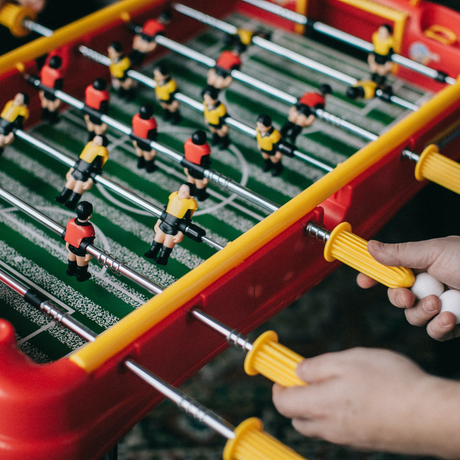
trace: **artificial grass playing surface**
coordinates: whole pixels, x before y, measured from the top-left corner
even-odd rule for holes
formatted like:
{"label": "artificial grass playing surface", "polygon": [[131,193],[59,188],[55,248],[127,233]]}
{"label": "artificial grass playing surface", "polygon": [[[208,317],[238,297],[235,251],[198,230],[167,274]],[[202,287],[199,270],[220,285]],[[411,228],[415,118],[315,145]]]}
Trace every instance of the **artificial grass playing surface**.
{"label": "artificial grass playing surface", "polygon": [[[12,274],[25,277],[50,294],[55,301],[96,332],[100,332],[146,302],[152,295],[125,278],[120,278],[91,261],[92,279],[82,284],[66,275],[67,252],[61,238],[2,201],[0,211],[1,226],[0,257],[2,267],[10,267]],[[97,184],[82,197],[94,205],[92,221],[97,228],[96,245],[159,284],[166,287],[216,252],[214,248],[186,239],[174,249],[167,267],[159,267],[142,256],[153,240],[156,218]],[[327,99],[326,110],[374,133],[381,133],[408,113],[405,109],[376,100],[368,101],[350,101],[345,97],[346,85],[256,47],[251,47],[244,57],[242,71],[297,97],[328,82],[335,92]],[[277,178],[261,171],[262,160],[254,139],[231,127],[232,146],[223,151],[213,148],[211,167],[281,206],[323,176],[325,172],[297,158],[283,158],[284,172]],[[19,138],[7,149],[1,159],[0,185],[63,225],[75,214],[53,201],[64,185],[67,167]],[[181,167],[160,153],[157,157],[158,170],[151,174],[137,169],[134,149],[128,137],[108,128],[110,157],[104,168],[105,175],[161,208],[167,203],[168,196],[186,179]],[[81,339],[46,319],[2,286],[0,290],[4,305],[1,316],[12,321],[17,331],[20,346],[39,362],[46,362],[64,356],[84,343]],[[207,231],[208,236],[222,245],[237,238],[264,218],[268,212],[211,184],[209,188],[212,197],[200,204],[193,221]],[[139,85],[137,98],[128,104],[112,93],[109,115],[127,126],[142,103],[154,102],[159,129],[158,142],[183,154],[183,144],[196,129],[205,128],[203,114],[182,104],[183,121],[176,127],[161,121],[162,110],[155,101],[153,90]],[[318,119],[313,126],[304,130],[296,144],[299,151],[334,167],[365,145],[366,141]],[[289,104],[236,81],[220,97],[232,117],[254,128],[257,117],[262,113],[269,113],[278,129],[286,120]],[[277,30],[272,32],[273,41],[357,78],[368,76],[367,64],[303,37]],[[55,126],[43,124],[30,129],[30,133],[75,159],[81,153],[87,138],[83,117],[76,109],[62,113],[60,123]],[[182,93],[200,102],[208,68],[180,55],[169,54],[160,61],[168,66]],[[222,51],[223,32],[210,29],[186,45],[215,59]],[[398,96],[416,103],[427,97],[424,93],[397,80],[393,87]],[[261,25],[240,15],[232,15],[227,21],[241,27],[254,28]],[[141,70],[151,77],[153,63]]]}

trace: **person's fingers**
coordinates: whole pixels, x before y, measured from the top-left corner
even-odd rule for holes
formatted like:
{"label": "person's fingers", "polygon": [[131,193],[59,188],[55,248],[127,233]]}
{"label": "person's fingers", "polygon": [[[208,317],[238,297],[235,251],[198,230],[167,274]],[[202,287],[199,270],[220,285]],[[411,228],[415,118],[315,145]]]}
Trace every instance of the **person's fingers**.
{"label": "person's fingers", "polygon": [[357,276],[357,282],[358,286],[364,289],[367,289],[372,287],[379,283],[378,282],[366,275],[360,272]]}
{"label": "person's fingers", "polygon": [[294,418],[303,417],[308,407],[309,393],[305,391],[308,387],[309,391],[311,387],[297,386],[285,388],[278,384],[274,384],[272,392],[274,406],[280,414],[288,418]]}
{"label": "person's fingers", "polygon": [[404,288],[398,288],[394,289],[388,289],[388,296],[391,303],[395,306],[399,308],[411,308],[414,304],[416,299],[414,293],[408,289]]}
{"label": "person's fingers", "polygon": [[407,320],[411,325],[416,326],[424,326],[436,316],[440,312],[441,308],[441,303],[438,297],[431,295],[420,300],[414,307],[406,309],[405,313]]}
{"label": "person's fingers", "polygon": [[370,254],[378,261],[385,265],[394,266],[403,266],[418,269],[424,269],[430,266],[436,260],[437,252],[433,250],[433,244],[430,240],[418,242],[413,242],[394,244],[385,244],[374,240],[370,240],[367,246]]}
{"label": "person's fingers", "polygon": [[454,314],[450,312],[443,312],[437,316],[428,324],[427,328],[427,332],[429,336],[436,340],[441,341],[445,341],[460,336],[460,328],[456,326],[456,318]]}

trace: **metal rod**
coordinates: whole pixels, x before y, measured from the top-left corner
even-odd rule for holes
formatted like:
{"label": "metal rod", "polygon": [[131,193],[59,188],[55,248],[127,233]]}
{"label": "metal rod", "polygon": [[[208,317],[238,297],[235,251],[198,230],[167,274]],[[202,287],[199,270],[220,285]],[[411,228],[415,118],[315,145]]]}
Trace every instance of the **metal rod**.
{"label": "metal rod", "polygon": [[[118,184],[105,176],[97,174],[93,178],[93,180],[119,195],[135,204],[155,216],[159,217],[163,214],[163,210],[143,198],[140,197],[128,189]],[[41,149],[46,153],[71,167],[73,167],[75,163],[71,158],[32,136],[20,130],[14,132],[19,133],[19,137],[33,145]],[[204,236],[201,240],[215,249],[220,250],[225,246],[223,246],[209,238]]]}
{"label": "metal rod", "polygon": [[[131,269],[121,262],[93,245],[86,246],[86,252],[96,258],[101,263],[110,269],[125,276],[145,288],[150,292],[157,294],[163,292],[164,288],[160,285],[145,277],[136,271]],[[13,194],[0,187],[0,197],[19,209],[57,234],[61,236],[65,229],[64,227],[39,211],[30,205],[21,200]]]}
{"label": "metal rod", "polygon": [[[257,36],[252,36],[252,43],[267,51],[286,58],[303,66],[329,76],[335,79],[354,86],[358,83],[357,79],[320,63],[272,42],[264,38]],[[236,34],[239,30],[232,25],[219,20],[193,9],[180,4],[175,4],[175,9],[186,15],[196,19],[206,24],[210,25],[226,32]],[[419,110],[417,106],[395,96],[390,96],[390,101],[396,104],[414,111]],[[277,96],[283,100],[287,100],[285,94],[281,93]],[[351,38],[356,38],[354,37],[350,35]]]}
{"label": "metal rod", "polygon": [[[235,439],[234,427],[216,414],[203,406],[181,391],[160,378],[132,359],[129,359],[124,362],[125,366],[135,374],[166,397],[171,400],[181,409],[192,416],[199,421],[205,424],[228,439]],[[0,269],[0,281],[12,289],[23,297],[33,306],[39,309],[47,315],[74,332],[85,340],[92,342],[96,340],[97,336],[94,332],[55,305],[51,300],[37,291],[32,287],[25,284],[12,277],[2,269]],[[32,301],[28,300],[28,294],[31,294]]]}
{"label": "metal rod", "polygon": [[[207,178],[222,188],[237,194],[243,198],[271,212],[278,210],[280,206],[232,180],[214,171],[205,169],[204,174]],[[135,202],[140,206],[159,217],[162,211],[157,208],[126,189],[101,176],[96,176],[96,179],[117,193],[128,198],[124,194],[130,193],[131,197],[129,199]],[[164,154],[174,161],[180,164],[184,158],[183,156],[155,141],[150,141],[150,146],[154,149]],[[101,121],[128,136],[132,135],[132,129],[127,126],[108,116],[103,114],[101,117]],[[69,95],[59,91],[54,91],[55,96],[80,110],[84,110],[85,104]],[[149,86],[155,88],[156,82],[135,71],[129,70],[128,75],[142,83],[147,82]],[[175,97],[190,105],[197,110],[204,111],[203,105],[184,95],[176,93]],[[98,59],[99,54],[92,50],[86,51],[84,55],[101,63],[102,59]],[[201,239],[214,248],[222,249],[222,246],[206,237]],[[42,143],[43,150],[52,155],[52,148]],[[37,79],[31,82],[38,87],[40,86],[39,80]],[[31,140],[36,139],[31,136],[24,133],[24,136],[28,136],[27,140]],[[59,154],[65,158],[69,159],[65,155]],[[139,74],[144,78],[138,79]],[[73,166],[73,162],[68,166]]]}
{"label": "metal rod", "polygon": [[315,237],[316,237],[317,240],[322,241],[325,243],[327,242],[330,236],[330,232],[321,227],[318,226],[312,222],[309,222],[306,227],[306,231],[310,236]]}
{"label": "metal rod", "polygon": [[192,416],[199,421],[205,424],[228,439],[235,439],[234,427],[230,424],[218,416],[201,405],[178,389],[172,386],[149,371],[139,364],[130,359],[125,361],[126,367],[166,397],[172,401],[181,409]]}
{"label": "metal rod", "polygon": [[52,36],[54,32],[50,29],[35,22],[29,19],[24,19],[22,22],[22,26],[29,30],[37,33],[45,37],[50,37]]}
{"label": "metal rod", "polygon": [[215,319],[209,315],[198,309],[194,309],[191,311],[191,315],[208,327],[212,329],[222,335],[226,338],[228,343],[236,346],[234,347],[248,351],[252,350],[253,346],[245,337],[241,335],[238,331],[232,330],[229,327]]}
{"label": "metal rod", "polygon": [[[291,11],[280,6],[274,5],[268,2],[261,0],[242,0],[245,2],[289,20],[296,23],[312,27],[314,30],[322,34],[339,40],[349,44],[367,52],[372,52],[375,47],[370,43],[317,21],[312,21],[303,15]],[[447,83],[453,86],[456,82],[455,79],[443,73],[438,71],[400,55],[395,53],[391,56],[391,60],[401,65],[438,81]]]}

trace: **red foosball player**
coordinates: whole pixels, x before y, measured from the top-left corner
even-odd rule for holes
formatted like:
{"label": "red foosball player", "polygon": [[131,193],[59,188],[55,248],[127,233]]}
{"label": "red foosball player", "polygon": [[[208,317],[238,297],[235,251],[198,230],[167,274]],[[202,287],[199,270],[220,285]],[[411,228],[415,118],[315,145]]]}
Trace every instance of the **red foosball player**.
{"label": "red foosball player", "polygon": [[134,38],[132,50],[129,54],[129,58],[131,61],[132,65],[137,67],[142,64],[147,54],[153,52],[157,46],[155,39],[158,35],[164,35],[166,28],[166,26],[170,24],[172,20],[172,14],[170,10],[164,10],[157,19],[150,19],[146,21],[142,27],[138,26],[133,27],[136,33]]}
{"label": "red foosball player", "polygon": [[110,43],[108,50],[108,56],[111,62],[109,68],[112,79],[113,87],[117,89],[120,97],[129,101],[134,99],[135,94],[134,87],[134,82],[127,74],[131,67],[131,62],[129,58],[124,55],[122,44],[117,41]]}
{"label": "red foosball player", "polygon": [[281,174],[284,169],[281,160],[283,155],[280,149],[281,134],[272,125],[272,118],[265,114],[263,114],[258,117],[256,130],[257,136],[256,136],[258,147],[265,161],[264,163],[263,170],[265,172],[272,170],[272,176],[277,176]]}
{"label": "red foosball player", "polygon": [[66,183],[60,195],[55,198],[55,200],[70,209],[74,209],[84,192],[90,190],[94,184],[93,177],[102,173],[102,168],[106,162],[109,156],[109,152],[107,147],[107,137],[96,135],[93,140],[87,143],[74,166],[68,172],[66,176]]}
{"label": "red foosball player", "polygon": [[184,235],[179,228],[179,224],[184,221],[189,222],[194,213],[198,208],[198,204],[194,198],[195,186],[190,183],[185,183],[180,186],[179,191],[173,192],[169,197],[169,201],[165,211],[155,225],[155,238],[150,248],[144,255],[146,257],[150,259],[154,259],[157,264],[162,265],[166,265],[170,255],[175,245],[183,240]]}
{"label": "red foosball player", "polygon": [[229,87],[233,80],[231,73],[234,70],[239,70],[242,64],[241,55],[246,49],[245,45],[240,42],[238,42],[232,50],[223,51],[216,62],[216,66],[208,71],[207,84],[220,90]]}
{"label": "red foosball player", "polygon": [[368,62],[372,75],[372,80],[376,82],[378,86],[384,86],[386,81],[386,76],[391,72],[393,65],[391,58],[394,45],[393,30],[390,24],[382,24],[372,36],[372,42],[374,46],[374,51],[368,55]]}
{"label": "red foosball player", "polygon": [[85,92],[85,106],[90,109],[90,113],[84,116],[87,125],[88,135],[88,142],[92,140],[97,135],[99,136],[104,134],[107,129],[107,125],[100,120],[100,115],[108,113],[110,95],[107,89],[107,84],[105,80],[101,78],[99,78],[94,81],[92,85],[87,86]]}
{"label": "red foosball player", "polygon": [[28,105],[29,103],[29,96],[25,93],[17,93],[12,101],[11,99],[4,107],[0,115],[0,155],[3,153],[5,146],[11,144],[14,139],[14,129],[22,129],[23,124],[27,119],[29,115]]}
{"label": "red foosball player", "polygon": [[179,109],[179,103],[174,96],[178,89],[176,82],[170,75],[169,71],[166,66],[159,64],[154,67],[153,73],[156,84],[155,91],[156,98],[159,102],[164,111],[163,118],[165,121],[169,121],[174,125],[178,124],[182,118]]}
{"label": "red foosball player", "polygon": [[68,252],[68,262],[67,275],[76,277],[78,282],[83,282],[89,279],[91,275],[88,271],[88,264],[92,257],[86,253],[86,247],[94,242],[95,236],[95,230],[93,226],[89,221],[92,215],[93,209],[92,204],[86,201],[82,201],[76,208],[77,218],[71,219],[67,224],[64,234],[64,238]]}
{"label": "red foosball player", "polygon": [[139,113],[132,118],[132,135],[136,136],[133,142],[138,158],[137,168],[140,169],[145,168],[148,173],[154,172],[157,168],[157,167],[154,163],[157,151],[150,146],[150,141],[156,140],[157,136],[157,123],[153,115],[153,108],[151,104],[146,104],[140,107]]}
{"label": "red foosball player", "polygon": [[[210,168],[211,162],[210,156],[211,154],[211,149],[207,141],[206,133],[202,130],[198,130],[193,133],[192,137],[187,140],[184,145],[185,160],[206,169]],[[196,189],[195,196],[200,201],[206,200],[209,196],[206,190],[208,180],[204,177],[203,173],[190,167],[184,169],[188,182],[195,185]]]}
{"label": "red foosball player", "polygon": [[211,142],[212,146],[219,144],[219,149],[222,150],[226,149],[230,144],[230,140],[228,135],[229,127],[225,122],[225,120],[228,116],[226,107],[218,99],[219,90],[212,86],[207,86],[203,92],[204,106],[204,117],[209,129],[213,135]]}
{"label": "red foosball player", "polygon": [[[47,87],[56,90],[63,90],[63,74],[61,69],[62,65],[62,58],[56,55],[50,58],[47,64],[43,66],[40,72],[40,83]],[[41,90],[39,93],[42,109],[41,119],[45,121],[49,121],[50,124],[55,124],[59,122],[59,118],[58,109],[62,101],[52,94]]]}
{"label": "red foosball player", "polygon": [[288,116],[288,121],[285,123],[280,131],[282,137],[288,139],[293,143],[295,142],[298,135],[299,135],[303,128],[311,126],[316,119],[315,109],[324,109],[327,95],[331,94],[332,90],[329,84],[323,84],[318,88],[318,92],[308,92],[303,95],[294,106],[290,108]]}

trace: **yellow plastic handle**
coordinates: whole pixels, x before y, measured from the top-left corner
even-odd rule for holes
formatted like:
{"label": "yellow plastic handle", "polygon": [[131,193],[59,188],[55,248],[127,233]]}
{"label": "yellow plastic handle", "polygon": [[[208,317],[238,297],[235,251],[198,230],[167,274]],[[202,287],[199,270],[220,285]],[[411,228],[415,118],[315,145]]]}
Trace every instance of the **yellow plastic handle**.
{"label": "yellow plastic handle", "polygon": [[17,37],[21,37],[26,36],[31,31],[23,26],[23,22],[25,19],[29,19],[33,21],[36,19],[36,13],[30,8],[17,5],[11,3],[7,3],[0,9],[0,23],[7,27],[13,35]]}
{"label": "yellow plastic handle", "polygon": [[223,460],[306,460],[294,451],[263,431],[263,424],[258,418],[250,418],[241,423],[235,430],[236,437],[227,441],[223,453]]}
{"label": "yellow plastic handle", "polygon": [[278,335],[273,331],[267,331],[260,336],[253,344],[253,348],[248,353],[245,360],[244,367],[247,374],[252,376],[260,373],[272,381],[280,384],[286,387],[307,384],[296,375],[296,368],[298,363],[304,359],[304,358],[286,347],[278,343]]}
{"label": "yellow plastic handle", "polygon": [[331,233],[324,249],[324,256],[327,261],[331,262],[336,259],[365,274],[384,285],[391,288],[404,287],[409,287],[413,285],[415,278],[412,271],[407,268],[386,266],[376,261],[369,253],[367,249],[367,242],[351,232],[351,225],[345,222],[338,225]]}
{"label": "yellow plastic handle", "polygon": [[415,176],[418,181],[422,181],[423,179],[427,179],[440,185],[460,195],[460,164],[440,154],[436,145],[432,144],[425,148],[425,149],[420,156],[415,168]]}

